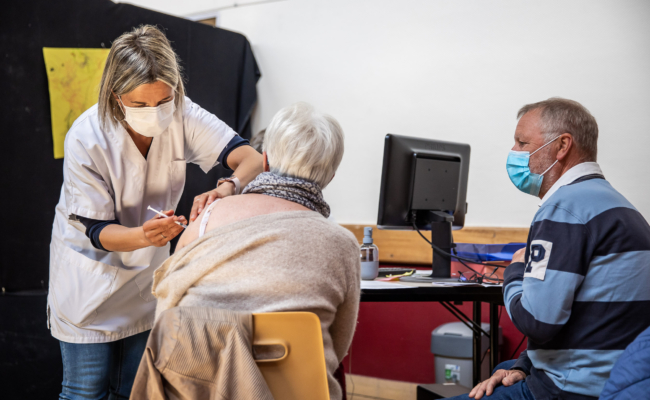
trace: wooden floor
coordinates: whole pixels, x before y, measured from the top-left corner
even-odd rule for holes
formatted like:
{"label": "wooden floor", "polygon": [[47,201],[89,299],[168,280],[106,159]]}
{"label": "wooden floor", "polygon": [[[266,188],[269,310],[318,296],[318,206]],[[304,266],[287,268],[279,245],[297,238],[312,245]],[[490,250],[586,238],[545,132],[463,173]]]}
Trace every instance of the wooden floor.
{"label": "wooden floor", "polygon": [[358,375],[354,375],[346,374],[347,398],[349,400],[416,400],[416,390],[417,384],[413,383],[404,382],[380,379]]}

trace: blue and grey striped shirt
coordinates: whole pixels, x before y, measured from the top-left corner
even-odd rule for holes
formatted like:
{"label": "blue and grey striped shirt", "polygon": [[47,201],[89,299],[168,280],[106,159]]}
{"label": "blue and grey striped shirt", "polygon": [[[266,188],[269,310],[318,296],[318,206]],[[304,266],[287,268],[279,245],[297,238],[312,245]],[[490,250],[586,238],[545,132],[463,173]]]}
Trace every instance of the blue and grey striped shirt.
{"label": "blue and grey striped shirt", "polygon": [[507,311],[516,327],[528,337],[528,347],[515,365],[530,374],[526,381],[535,398],[590,399],[598,397],[614,364],[628,344],[650,324],[650,226],[639,212],[598,173],[581,177],[558,189],[539,209],[531,225],[525,258],[526,263],[513,263],[505,270],[504,297]]}

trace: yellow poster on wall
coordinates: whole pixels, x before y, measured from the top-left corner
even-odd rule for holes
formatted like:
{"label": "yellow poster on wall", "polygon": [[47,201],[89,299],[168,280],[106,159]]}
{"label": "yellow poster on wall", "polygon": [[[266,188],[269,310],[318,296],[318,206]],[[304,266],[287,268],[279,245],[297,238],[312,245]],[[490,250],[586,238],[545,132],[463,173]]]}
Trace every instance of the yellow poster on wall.
{"label": "yellow poster on wall", "polygon": [[64,144],[65,136],[76,119],[84,112],[92,106],[97,103],[101,78],[107,57],[110,49],[58,48],[43,48],[48,81],[50,99],[54,158],[59,159],[64,157]]}

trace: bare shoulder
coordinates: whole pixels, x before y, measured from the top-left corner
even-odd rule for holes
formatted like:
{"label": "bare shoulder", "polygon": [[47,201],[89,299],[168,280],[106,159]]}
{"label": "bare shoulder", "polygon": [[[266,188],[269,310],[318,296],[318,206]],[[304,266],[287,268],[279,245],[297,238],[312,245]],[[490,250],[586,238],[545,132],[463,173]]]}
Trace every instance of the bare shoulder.
{"label": "bare shoulder", "polygon": [[307,210],[305,207],[293,202],[270,196],[258,194],[244,194],[246,195],[231,196],[221,199],[215,205],[208,222],[207,230],[211,230],[232,223],[245,219],[261,215],[287,211],[300,211]]}
{"label": "bare shoulder", "polygon": [[212,207],[209,205],[204,208],[194,221],[191,222],[181,236],[176,248],[177,251],[181,249],[185,246],[199,237],[201,223],[204,219],[207,212],[210,210],[210,214],[208,218],[208,223],[206,231],[217,227],[217,223],[224,220],[224,216],[228,216],[238,205],[240,196],[231,196],[220,199],[215,203],[211,203]]}

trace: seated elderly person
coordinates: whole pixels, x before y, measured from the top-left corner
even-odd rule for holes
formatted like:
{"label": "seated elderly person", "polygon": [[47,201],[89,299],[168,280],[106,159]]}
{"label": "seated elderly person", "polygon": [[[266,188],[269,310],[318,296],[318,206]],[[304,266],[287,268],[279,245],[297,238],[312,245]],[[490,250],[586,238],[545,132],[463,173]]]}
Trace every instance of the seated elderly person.
{"label": "seated elderly person", "polygon": [[349,348],[355,328],[360,296],[360,268],[358,243],[350,232],[328,220],[330,209],[321,192],[331,181],[342,159],[344,146],[343,133],[335,118],[315,112],[312,107],[304,103],[299,103],[282,110],[275,116],[267,129],[263,146],[264,171],[244,189],[241,195],[220,199],[208,206],[188,228],[179,241],[176,253],[155,272],[153,289],[158,301],[156,315],[173,307],[204,307],[254,313],[289,311],[306,311],[315,313],[321,321],[330,395],[332,399],[342,399],[341,387],[333,375]]}
{"label": "seated elderly person", "polygon": [[587,109],[575,101],[559,98],[526,105],[519,110],[513,148],[508,157],[507,170],[511,180],[522,192],[540,198],[539,208],[532,222],[526,248],[517,252],[504,274],[504,304],[514,324],[528,339],[527,350],[516,360],[507,361],[499,365],[491,378],[477,385],[469,394],[470,398],[539,400],[546,399],[594,400],[599,397],[614,365],[625,349],[650,323],[650,227],[638,210],[607,181],[597,161],[598,124]]}

